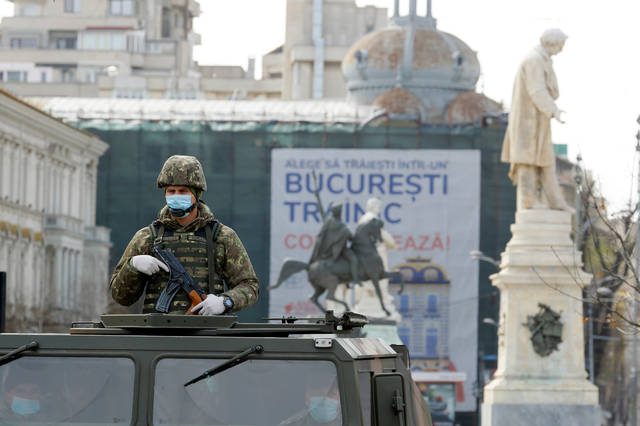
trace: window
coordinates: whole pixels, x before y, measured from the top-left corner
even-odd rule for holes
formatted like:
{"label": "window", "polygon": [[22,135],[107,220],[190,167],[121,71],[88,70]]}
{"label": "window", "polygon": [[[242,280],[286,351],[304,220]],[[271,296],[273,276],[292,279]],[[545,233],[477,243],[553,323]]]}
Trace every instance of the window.
{"label": "window", "polygon": [[76,73],[75,74],[75,69],[71,68],[62,68],[61,71],[61,81],[66,83],[69,82],[74,82]]}
{"label": "window", "polygon": [[97,71],[85,71],[84,76],[84,82],[87,83],[96,83],[97,77]]}
{"label": "window", "polygon": [[428,295],[427,300],[427,312],[433,314],[437,313],[438,309],[437,296],[435,295]]}
{"label": "window", "polygon": [[41,14],[41,6],[38,5],[28,4],[20,7],[18,11],[18,15],[21,16],[40,16]]}
{"label": "window", "polygon": [[0,71],[0,81],[4,81],[4,72],[2,71]]}
{"label": "window", "polygon": [[126,16],[130,16],[134,14],[134,0],[110,0],[110,11],[111,15]]}
{"label": "window", "polygon": [[170,26],[171,20],[171,16],[170,9],[166,7],[162,9],[162,21],[161,36],[164,38],[169,38],[171,35],[171,30]]}
{"label": "window", "polygon": [[10,43],[10,47],[13,48],[36,48],[37,46],[37,39],[34,37],[18,37],[16,38],[11,38]]}
{"label": "window", "polygon": [[64,12],[67,13],[76,13],[80,12],[80,1],[82,0],[64,0]]}
{"label": "window", "polygon": [[79,49],[92,50],[119,50],[123,51],[127,49],[127,38],[126,33],[119,31],[88,31],[80,33],[78,44]]}
{"label": "window", "polygon": [[364,426],[370,426],[372,417],[371,410],[371,372],[367,371],[359,372],[358,375],[359,393],[361,402],[363,423]]}
{"label": "window", "polygon": [[130,424],[132,419],[135,369],[133,361],[126,358],[62,357],[33,357],[25,356],[0,367],[0,393],[8,398],[12,395],[21,394],[23,398],[38,400],[37,412],[24,417],[10,413],[8,419],[3,411],[2,419],[9,424],[88,424],[97,425]]}
{"label": "window", "polygon": [[55,42],[55,48],[58,49],[75,49],[76,47],[76,39],[74,38],[62,38],[60,39],[56,39]]}
{"label": "window", "polygon": [[334,416],[332,424],[342,424],[339,389],[335,364],[328,361],[277,360],[251,359],[221,373],[185,387],[185,383],[209,369],[221,364],[225,359],[186,359],[164,358],[156,364],[153,406],[153,424],[193,424],[278,425],[307,412],[308,403],[315,398],[329,397]]}
{"label": "window", "polygon": [[49,36],[50,42],[51,47],[58,49],[75,49],[77,46],[77,33],[74,31],[51,31]]}
{"label": "window", "polygon": [[427,358],[438,358],[438,339],[437,330],[433,329],[428,329],[426,339],[426,354]]}
{"label": "window", "polygon": [[42,70],[40,77],[40,82],[42,83],[46,83],[47,81],[47,73],[43,71]]}
{"label": "window", "polygon": [[19,71],[8,71],[7,74],[7,81],[12,82],[19,82],[21,77],[21,72]]}

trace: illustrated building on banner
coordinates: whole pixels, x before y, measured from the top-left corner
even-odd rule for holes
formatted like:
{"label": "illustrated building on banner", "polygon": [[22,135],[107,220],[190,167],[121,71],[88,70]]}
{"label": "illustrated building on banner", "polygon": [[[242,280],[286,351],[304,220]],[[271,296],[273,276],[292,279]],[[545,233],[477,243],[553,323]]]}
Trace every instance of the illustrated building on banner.
{"label": "illustrated building on banner", "polygon": [[[400,272],[401,276],[390,280],[395,298],[395,302],[402,317],[399,327],[399,334],[402,341],[409,349],[412,355],[411,370],[426,371],[450,371],[449,348],[449,304],[451,283],[443,267],[431,262],[430,258],[417,257],[408,259],[403,263],[394,266],[392,270]],[[401,283],[404,284],[403,293],[399,293]]]}

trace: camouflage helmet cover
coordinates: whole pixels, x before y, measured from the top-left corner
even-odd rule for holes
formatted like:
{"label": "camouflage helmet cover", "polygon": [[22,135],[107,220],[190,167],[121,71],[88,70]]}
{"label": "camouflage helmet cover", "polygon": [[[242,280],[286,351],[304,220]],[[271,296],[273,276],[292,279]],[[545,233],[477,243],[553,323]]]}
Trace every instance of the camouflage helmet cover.
{"label": "camouflage helmet cover", "polygon": [[204,175],[203,169],[201,164],[196,157],[181,155],[173,155],[166,160],[158,177],[157,182],[158,188],[163,188],[172,185],[187,186],[198,190],[207,191],[206,179]]}

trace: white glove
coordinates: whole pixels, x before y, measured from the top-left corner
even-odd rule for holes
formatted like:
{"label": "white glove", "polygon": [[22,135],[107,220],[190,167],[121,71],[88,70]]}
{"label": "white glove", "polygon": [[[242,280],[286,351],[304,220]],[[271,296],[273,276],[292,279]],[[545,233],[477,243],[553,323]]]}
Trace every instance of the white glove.
{"label": "white glove", "polygon": [[[196,312],[200,315],[219,315],[225,313],[224,298],[213,294],[208,294],[206,298],[200,303],[193,308],[192,312]],[[198,312],[196,311],[201,310]]]}
{"label": "white glove", "polygon": [[154,257],[149,255],[138,255],[131,258],[131,265],[138,271],[147,275],[151,275],[158,272],[161,269],[169,273],[169,269],[166,264]]}

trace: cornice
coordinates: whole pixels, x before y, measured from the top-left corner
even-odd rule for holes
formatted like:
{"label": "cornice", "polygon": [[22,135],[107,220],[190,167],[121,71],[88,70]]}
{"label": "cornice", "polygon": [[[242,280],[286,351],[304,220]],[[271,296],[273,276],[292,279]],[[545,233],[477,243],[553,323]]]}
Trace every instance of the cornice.
{"label": "cornice", "polygon": [[[23,127],[22,131],[30,132],[35,131],[45,134],[50,141],[60,144],[72,147],[81,152],[86,152],[96,157],[100,157],[109,147],[109,145],[95,136],[85,131],[75,128],[16,98],[11,96],[7,96],[6,92],[0,91],[0,119],[10,128]],[[11,136],[17,137],[20,135],[13,135]]]}

